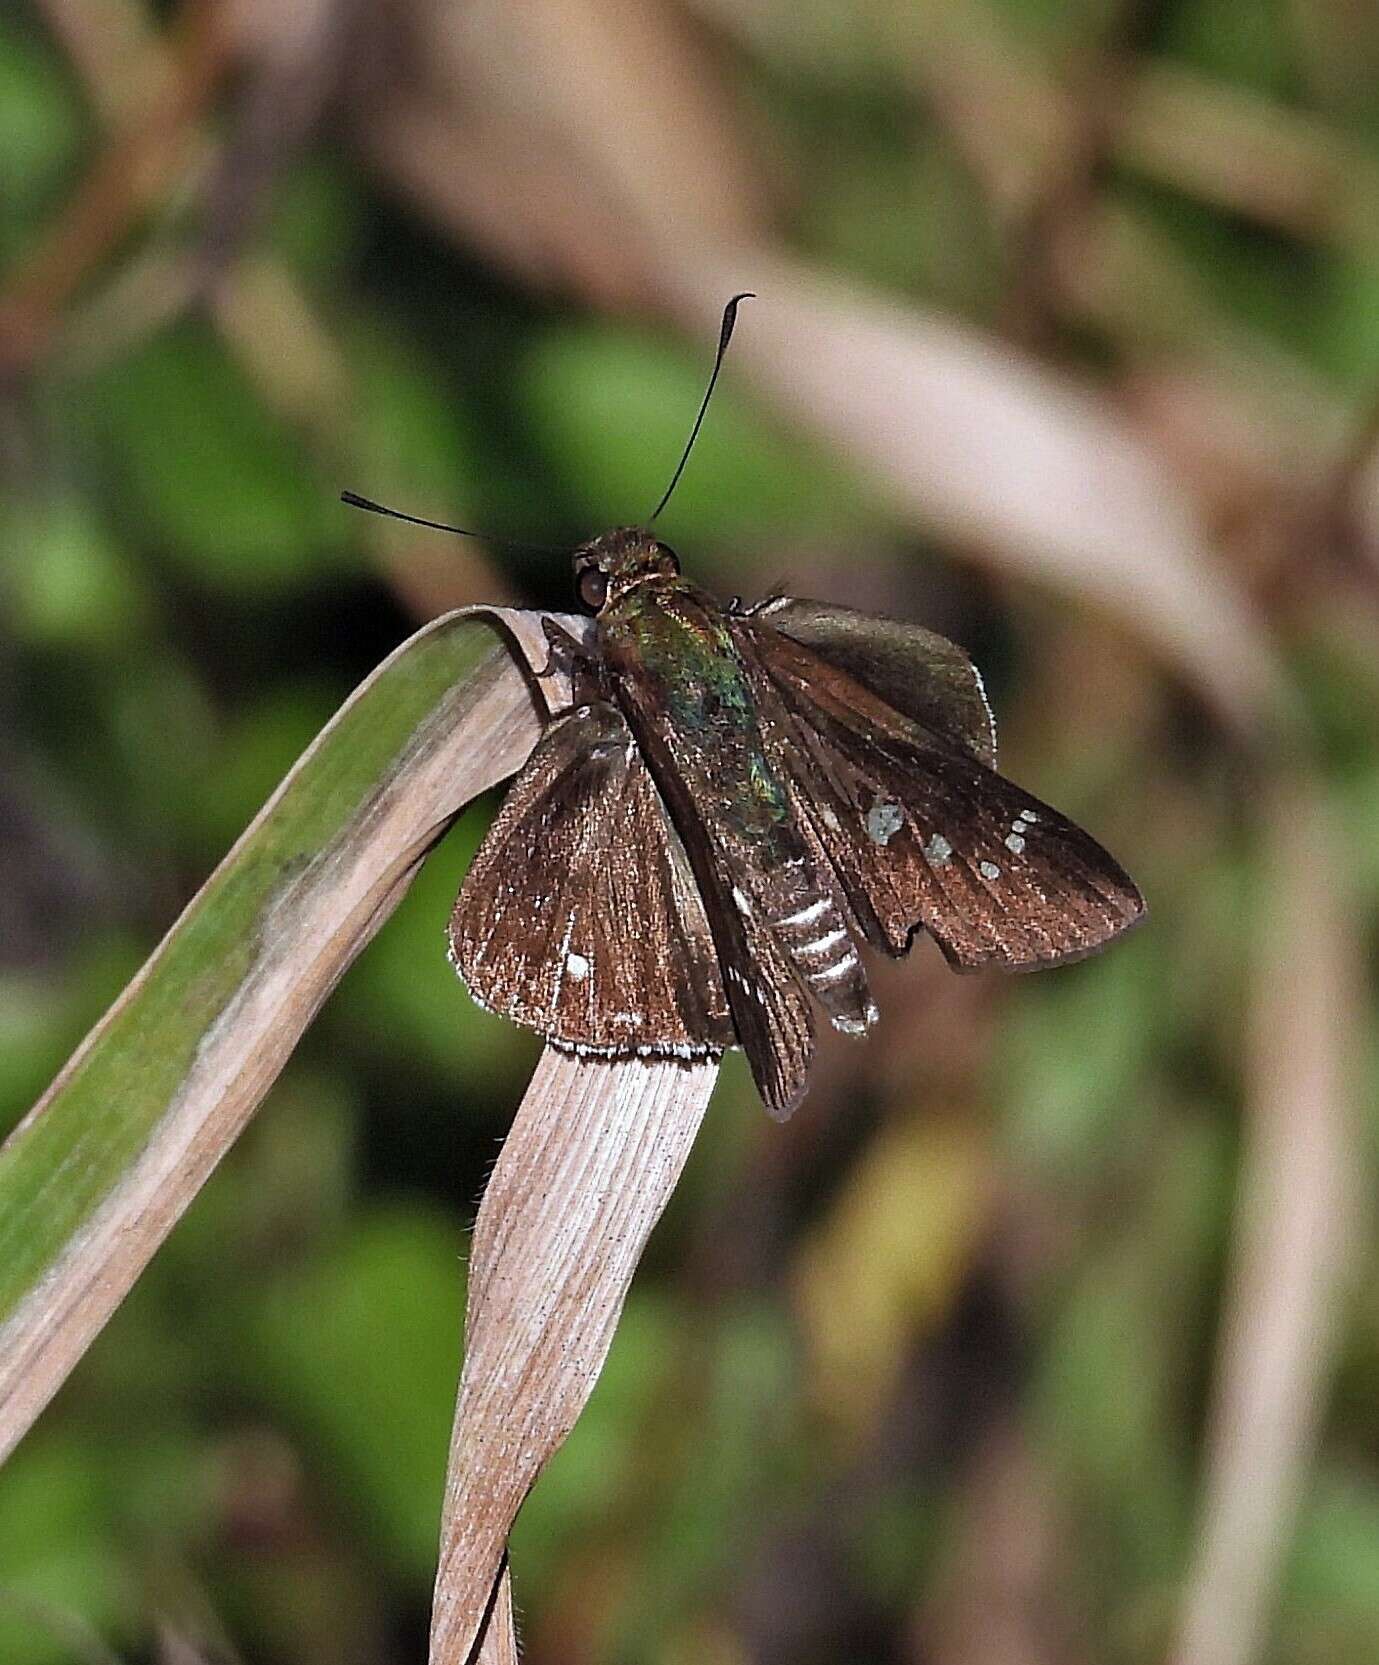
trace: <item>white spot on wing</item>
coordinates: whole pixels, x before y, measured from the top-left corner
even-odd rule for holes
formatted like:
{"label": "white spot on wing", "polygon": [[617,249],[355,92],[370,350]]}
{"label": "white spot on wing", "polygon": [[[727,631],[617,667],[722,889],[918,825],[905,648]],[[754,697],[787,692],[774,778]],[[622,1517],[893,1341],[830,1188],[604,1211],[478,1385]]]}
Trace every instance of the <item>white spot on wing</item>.
{"label": "white spot on wing", "polygon": [[[1023,852],[1025,845],[1025,838],[1017,831],[1012,831],[1004,841],[1007,848],[1017,855]],[[1017,827],[1021,824],[1017,823]]]}
{"label": "white spot on wing", "polygon": [[1001,869],[995,864],[988,861],[982,861],[979,865],[979,870],[982,876],[989,880],[997,880],[1001,875]]}
{"label": "white spot on wing", "polygon": [[850,951],[842,959],[830,966],[809,974],[809,981],[817,984],[832,981],[844,975],[859,963],[855,952]]}
{"label": "white spot on wing", "polygon": [[573,981],[582,981],[588,976],[590,969],[590,960],[583,955],[576,952],[569,952],[565,961],[565,970]]}
{"label": "white spot on wing", "polygon": [[924,847],[924,853],[928,861],[935,866],[943,866],[951,859],[953,852],[952,844],[940,833],[935,833]]}
{"label": "white spot on wing", "polygon": [[873,842],[884,846],[904,824],[904,815],[898,804],[892,800],[878,797],[868,812],[865,823],[868,836]]}
{"label": "white spot on wing", "polygon": [[820,810],[820,817],[826,826],[832,831],[836,833],[841,831],[841,822],[831,807],[825,805]]}
{"label": "white spot on wing", "polygon": [[751,916],[751,904],[749,899],[740,888],[734,885],[731,892],[733,900],[739,911],[745,916]]}

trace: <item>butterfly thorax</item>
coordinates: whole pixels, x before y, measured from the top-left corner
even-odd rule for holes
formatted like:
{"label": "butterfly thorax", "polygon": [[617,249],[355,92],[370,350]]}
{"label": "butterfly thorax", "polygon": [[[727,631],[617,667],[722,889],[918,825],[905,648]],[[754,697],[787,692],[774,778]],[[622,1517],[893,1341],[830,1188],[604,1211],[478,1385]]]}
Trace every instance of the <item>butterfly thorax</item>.
{"label": "butterfly thorax", "polygon": [[598,641],[613,693],[645,748],[658,749],[646,732],[652,727],[672,752],[675,767],[689,777],[698,802],[736,826],[749,837],[768,838],[790,820],[787,790],[768,763],[757,702],[735,644],[714,601],[681,578],[650,578],[627,588],[603,610],[598,619]]}

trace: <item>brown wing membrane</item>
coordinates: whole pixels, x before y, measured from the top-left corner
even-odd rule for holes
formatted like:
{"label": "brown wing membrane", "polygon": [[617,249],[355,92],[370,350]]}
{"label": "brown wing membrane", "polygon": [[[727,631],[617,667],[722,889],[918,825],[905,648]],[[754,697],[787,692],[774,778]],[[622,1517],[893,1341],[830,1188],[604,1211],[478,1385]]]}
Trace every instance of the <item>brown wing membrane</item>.
{"label": "brown wing membrane", "polygon": [[776,761],[789,778],[796,807],[815,829],[867,934],[894,956],[906,953],[916,927],[925,927],[960,970],[995,963],[1009,969],[1031,969],[1092,953],[1143,916],[1144,904],[1134,884],[1105,850],[1064,816],[989,770],[967,749],[909,719],[849,675],[770,626],[744,619],[734,624],[745,659],[756,664],[762,683],[782,701],[787,720],[773,727]]}
{"label": "brown wing membrane", "polygon": [[676,733],[654,705],[639,703],[636,684],[625,688],[641,746],[663,787],[668,808],[685,847],[712,934],[734,1027],[767,1110],[780,1120],[789,1115],[805,1095],[815,1042],[809,999],[784,937],[749,898],[745,909],[738,879],[748,882],[746,853],[738,849],[732,826],[710,829],[685,779],[683,760],[675,754]]}
{"label": "brown wing membrane", "polygon": [[685,853],[620,712],[599,701],[554,720],[519,774],[470,867],[449,924],[451,959],[479,1003],[537,1031],[557,1045],[592,1053],[698,1055],[734,1044],[733,1028],[712,939]]}
{"label": "brown wing membrane", "polygon": [[979,671],[965,651],[947,638],[913,624],[806,599],[777,596],[751,609],[748,616],[786,635],[859,682],[897,712],[916,721],[933,734],[964,747],[991,769],[996,765],[996,727]]}

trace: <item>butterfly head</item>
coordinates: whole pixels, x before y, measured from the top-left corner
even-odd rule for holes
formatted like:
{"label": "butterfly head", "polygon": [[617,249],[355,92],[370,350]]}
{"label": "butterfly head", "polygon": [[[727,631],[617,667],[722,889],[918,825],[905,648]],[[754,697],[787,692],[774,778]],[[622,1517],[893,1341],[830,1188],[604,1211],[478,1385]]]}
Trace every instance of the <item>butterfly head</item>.
{"label": "butterfly head", "polygon": [[575,551],[573,562],[576,589],[580,605],[591,613],[598,613],[633,587],[649,581],[675,581],[680,575],[679,561],[674,552],[651,532],[643,528],[625,527],[606,532],[582,545]]}

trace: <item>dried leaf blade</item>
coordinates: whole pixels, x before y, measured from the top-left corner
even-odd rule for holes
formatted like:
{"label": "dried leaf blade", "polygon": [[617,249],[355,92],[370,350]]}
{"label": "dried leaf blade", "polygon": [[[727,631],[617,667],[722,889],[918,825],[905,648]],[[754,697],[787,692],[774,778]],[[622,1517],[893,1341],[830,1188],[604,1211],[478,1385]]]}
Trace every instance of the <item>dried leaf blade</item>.
{"label": "dried leaf blade", "polygon": [[517,1510],[537,1476],[573,1426],[598,1379],[640,1254],[681,1173],[717,1077],[718,1061],[583,1059],[547,1048],[493,1171],[477,1220],[471,1266],[465,1357],[451,1448],[431,1634],[431,1665],[463,1665],[483,1628],[482,1661],[511,1658],[511,1598],[505,1568],[506,1539]]}

